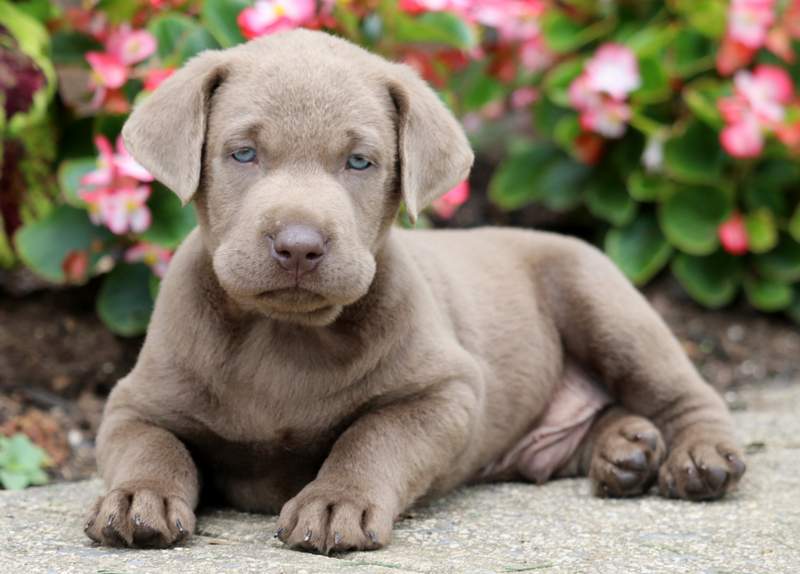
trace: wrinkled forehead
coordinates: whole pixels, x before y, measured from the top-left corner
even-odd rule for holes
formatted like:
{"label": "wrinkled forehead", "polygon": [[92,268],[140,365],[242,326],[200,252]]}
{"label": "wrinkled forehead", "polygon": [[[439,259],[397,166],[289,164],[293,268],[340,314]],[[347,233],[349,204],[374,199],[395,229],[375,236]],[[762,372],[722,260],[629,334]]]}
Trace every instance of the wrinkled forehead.
{"label": "wrinkled forehead", "polygon": [[268,141],[271,147],[284,150],[299,147],[319,146],[346,137],[362,137],[377,145],[393,141],[395,132],[394,110],[388,89],[367,72],[361,72],[355,64],[331,59],[319,59],[282,62],[270,61],[238,67],[232,66],[229,75],[214,94],[209,122],[209,138],[212,144],[225,144],[225,140],[249,137],[259,141]]}

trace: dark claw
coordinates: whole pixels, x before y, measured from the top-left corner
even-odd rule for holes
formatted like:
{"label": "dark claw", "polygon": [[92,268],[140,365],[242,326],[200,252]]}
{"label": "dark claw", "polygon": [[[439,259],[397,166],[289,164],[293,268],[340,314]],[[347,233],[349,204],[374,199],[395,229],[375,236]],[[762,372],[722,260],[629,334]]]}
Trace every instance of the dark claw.
{"label": "dark claw", "polygon": [[304,537],[304,542],[309,542],[312,536],[312,530],[310,529],[308,529]]}
{"label": "dark claw", "polygon": [[647,467],[647,458],[644,452],[638,449],[630,458],[618,461],[615,464],[620,467],[629,470],[645,470]]}
{"label": "dark claw", "polygon": [[649,447],[651,451],[656,451],[658,443],[657,437],[654,433],[650,432],[651,433],[636,433],[634,436],[634,440],[638,442],[643,442]]}
{"label": "dark claw", "polygon": [[279,527],[281,528],[278,528],[274,535],[274,539],[275,538],[281,539],[280,538],[283,533],[285,529],[283,527]]}
{"label": "dark claw", "polygon": [[713,467],[709,469],[706,469],[705,475],[705,480],[712,491],[717,492],[723,489],[728,479],[728,474],[725,469],[718,467]]}
{"label": "dark claw", "polygon": [[111,514],[108,519],[106,526],[109,527],[111,526],[115,518],[115,514]]}
{"label": "dark claw", "polygon": [[677,498],[676,483],[673,477],[669,475],[666,480],[667,494],[670,498]]}
{"label": "dark claw", "polygon": [[738,478],[745,472],[746,468],[745,463],[734,454],[728,453],[725,458],[731,464],[734,475]]}
{"label": "dark claw", "polygon": [[179,532],[179,533],[183,534],[185,531],[180,520],[181,519],[176,519],[176,526]]}
{"label": "dark claw", "polygon": [[138,514],[134,516],[134,525],[138,527],[142,525],[142,520],[140,516]]}
{"label": "dark claw", "polygon": [[619,485],[622,489],[629,489],[636,485],[640,479],[640,475],[634,472],[631,472],[619,469],[615,469],[614,473],[617,481]]}
{"label": "dark claw", "polygon": [[371,530],[367,532],[367,534],[370,540],[373,544],[377,544],[378,542],[377,536],[375,532]]}

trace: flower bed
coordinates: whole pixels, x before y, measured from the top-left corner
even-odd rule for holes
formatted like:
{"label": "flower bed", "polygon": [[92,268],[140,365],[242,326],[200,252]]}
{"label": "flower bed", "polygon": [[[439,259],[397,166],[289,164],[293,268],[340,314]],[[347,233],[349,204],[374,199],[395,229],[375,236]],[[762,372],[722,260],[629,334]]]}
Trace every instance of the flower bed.
{"label": "flower bed", "polygon": [[[502,159],[488,187],[489,200],[505,211],[537,203],[555,211],[584,211],[590,215],[606,252],[635,283],[642,285],[668,267],[692,298],[711,308],[724,307],[741,294],[760,311],[786,313],[800,322],[800,68],[796,56],[800,34],[800,0],[611,1],[483,0],[357,0],[104,1],[94,10],[60,10],[44,1],[0,5],[1,66],[17,81],[5,90],[0,262],[8,266],[18,260],[51,282],[80,284],[99,274],[105,277],[96,302],[100,316],[117,334],[134,335],[146,328],[155,292],[174,249],[195,224],[194,215],[129,156],[117,136],[128,112],[176,68],[201,50],[229,47],[253,37],[299,26],[328,30],[418,69],[462,120],[478,153],[501,150]],[[466,182],[435,203],[434,218],[448,218],[470,197]]]}

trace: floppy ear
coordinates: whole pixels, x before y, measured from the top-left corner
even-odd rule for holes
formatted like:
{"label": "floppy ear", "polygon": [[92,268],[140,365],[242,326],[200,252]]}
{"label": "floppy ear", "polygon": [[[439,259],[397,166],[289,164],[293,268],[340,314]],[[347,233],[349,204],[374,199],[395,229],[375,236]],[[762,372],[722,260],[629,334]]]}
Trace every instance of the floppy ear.
{"label": "floppy ear", "polygon": [[466,178],[472,165],[474,154],[460,125],[431,88],[410,67],[393,63],[389,86],[389,90],[398,112],[398,146],[400,166],[400,186],[408,215],[413,224],[420,211]]}
{"label": "floppy ear", "polygon": [[122,134],[127,151],[155,177],[177,194],[185,206],[190,201],[198,187],[201,173],[202,152],[211,95],[223,80],[227,70],[220,52],[208,51],[194,58],[157,88],[154,92],[135,108],[123,127]]}

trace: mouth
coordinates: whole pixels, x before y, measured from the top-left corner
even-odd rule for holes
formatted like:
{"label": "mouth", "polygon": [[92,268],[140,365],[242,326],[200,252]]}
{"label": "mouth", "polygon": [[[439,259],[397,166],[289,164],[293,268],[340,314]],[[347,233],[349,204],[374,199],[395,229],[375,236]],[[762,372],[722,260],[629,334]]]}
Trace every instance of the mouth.
{"label": "mouth", "polygon": [[331,306],[331,304],[321,295],[312,291],[298,286],[293,287],[282,288],[264,291],[257,296],[258,300],[280,312],[291,313],[309,313],[319,311]]}

